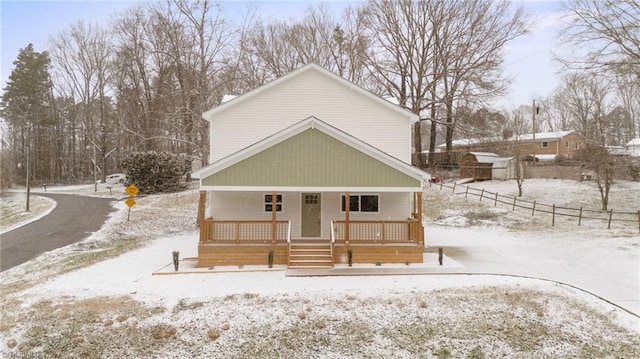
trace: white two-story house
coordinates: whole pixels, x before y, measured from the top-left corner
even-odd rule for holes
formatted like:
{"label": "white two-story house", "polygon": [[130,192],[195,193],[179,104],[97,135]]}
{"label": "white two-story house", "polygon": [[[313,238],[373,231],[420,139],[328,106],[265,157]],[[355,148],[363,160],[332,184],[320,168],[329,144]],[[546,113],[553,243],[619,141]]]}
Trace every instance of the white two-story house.
{"label": "white two-story house", "polygon": [[330,267],[337,263],[391,263],[422,262],[424,245],[422,218],[422,188],[428,174],[410,164],[412,124],[419,119],[416,115],[363,89],[318,65],[310,64],[205,112],[203,116],[210,124],[210,164],[193,175],[200,180],[201,200],[198,266],[265,264],[286,264],[292,267]]}

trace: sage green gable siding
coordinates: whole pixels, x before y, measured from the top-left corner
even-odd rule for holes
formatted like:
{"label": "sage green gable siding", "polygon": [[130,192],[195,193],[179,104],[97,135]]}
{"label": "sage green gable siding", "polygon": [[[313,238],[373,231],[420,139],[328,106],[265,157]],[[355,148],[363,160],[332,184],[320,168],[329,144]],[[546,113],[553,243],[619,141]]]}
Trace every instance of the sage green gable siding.
{"label": "sage green gable siding", "polygon": [[314,128],[304,131],[269,148],[207,177],[202,180],[203,186],[249,186],[262,187],[266,186],[309,187],[420,187],[420,180],[412,177],[370,156],[361,152]]}

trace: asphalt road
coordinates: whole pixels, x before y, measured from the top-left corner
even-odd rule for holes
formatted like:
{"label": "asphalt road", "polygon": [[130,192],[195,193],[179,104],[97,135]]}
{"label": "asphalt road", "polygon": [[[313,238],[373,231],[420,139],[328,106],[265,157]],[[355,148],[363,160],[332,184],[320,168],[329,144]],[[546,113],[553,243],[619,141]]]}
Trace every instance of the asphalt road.
{"label": "asphalt road", "polygon": [[83,240],[102,226],[108,217],[109,213],[115,210],[112,204],[113,200],[109,199],[62,194],[37,193],[37,195],[47,197],[54,200],[58,203],[51,213],[38,220],[0,235],[0,271],[4,271],[30,260],[43,253]]}

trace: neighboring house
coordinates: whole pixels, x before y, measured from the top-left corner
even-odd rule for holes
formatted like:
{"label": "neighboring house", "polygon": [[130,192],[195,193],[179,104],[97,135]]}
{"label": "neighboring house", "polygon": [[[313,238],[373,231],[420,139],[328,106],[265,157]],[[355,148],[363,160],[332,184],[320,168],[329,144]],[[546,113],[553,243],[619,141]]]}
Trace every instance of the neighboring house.
{"label": "neighboring house", "polygon": [[[502,157],[494,153],[480,152],[468,152],[462,156],[459,162],[460,172],[460,178],[472,178],[477,181],[494,179],[499,180],[504,180],[515,179],[517,176],[517,167],[519,164],[514,157]],[[522,166],[520,174],[524,173]]]}
{"label": "neighboring house", "polygon": [[430,175],[411,165],[411,126],[418,120],[417,116],[314,64],[310,64],[202,114],[210,124],[210,156],[212,163],[193,175],[200,180],[201,206],[199,211],[200,233],[198,266],[266,264],[287,264],[291,267],[331,267],[334,263],[359,262],[422,262],[424,247],[422,217],[422,187]]}
{"label": "neighboring house", "polygon": [[[506,156],[518,155],[524,159],[528,155],[531,159],[535,154],[537,161],[543,161],[561,155],[571,159],[579,149],[585,143],[581,136],[575,131],[559,131],[557,132],[544,132],[533,134],[527,134],[505,138],[499,137],[453,140],[451,149],[455,152],[466,152],[470,151],[487,152],[491,152]],[[446,149],[446,144],[442,144],[437,147],[437,152],[444,152]]]}
{"label": "neighboring house", "polygon": [[632,157],[640,157],[640,138],[635,138],[627,143],[625,147],[626,147],[627,154]]}

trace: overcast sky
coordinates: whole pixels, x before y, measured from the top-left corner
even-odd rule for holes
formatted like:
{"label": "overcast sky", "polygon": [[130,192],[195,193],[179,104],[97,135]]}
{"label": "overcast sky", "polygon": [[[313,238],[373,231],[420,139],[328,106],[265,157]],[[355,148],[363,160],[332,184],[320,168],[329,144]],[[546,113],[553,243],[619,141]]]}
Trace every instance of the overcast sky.
{"label": "overcast sky", "polygon": [[[30,1],[0,0],[1,46],[1,85],[3,89],[13,68],[12,63],[16,58],[20,49],[32,42],[37,52],[47,50],[47,41],[49,37],[63,30],[77,20],[82,19],[87,22],[107,23],[111,15],[135,5],[136,1],[113,0],[109,1]],[[508,109],[524,104],[530,104],[532,100],[549,95],[558,84],[558,66],[552,61],[552,51],[561,51],[557,44],[555,37],[562,24],[561,1],[516,1],[516,5],[523,5],[531,11],[536,19],[534,28],[530,34],[514,41],[506,47],[505,72],[508,77],[513,78],[512,90],[506,97],[496,101],[496,106]],[[287,18],[301,14],[311,2],[303,1],[263,1],[259,5],[261,17],[278,17]],[[225,7],[243,7],[246,3],[239,1],[225,1]],[[344,7],[345,1],[330,2],[333,7]]]}

